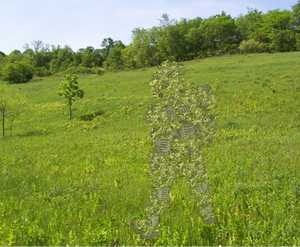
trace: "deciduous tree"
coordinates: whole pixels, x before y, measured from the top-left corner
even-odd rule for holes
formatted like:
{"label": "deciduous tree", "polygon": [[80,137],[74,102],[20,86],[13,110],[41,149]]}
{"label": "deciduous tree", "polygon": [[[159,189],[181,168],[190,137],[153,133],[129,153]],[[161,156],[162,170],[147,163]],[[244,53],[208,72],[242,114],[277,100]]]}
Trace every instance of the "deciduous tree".
{"label": "deciduous tree", "polygon": [[2,119],[2,134],[4,138],[5,136],[5,124],[6,120],[10,120],[10,136],[12,135],[13,125],[14,122],[17,117],[23,114],[28,107],[28,105],[25,96],[22,95],[19,91],[11,89],[7,86],[6,85],[2,85],[1,87],[0,85],[0,112]]}
{"label": "deciduous tree", "polygon": [[72,75],[68,74],[64,76],[65,79],[63,80],[59,86],[58,90],[58,94],[64,98],[69,108],[69,118],[71,121],[72,117],[72,102],[76,100],[76,98],[82,98],[84,95],[84,91],[79,88],[76,75]]}

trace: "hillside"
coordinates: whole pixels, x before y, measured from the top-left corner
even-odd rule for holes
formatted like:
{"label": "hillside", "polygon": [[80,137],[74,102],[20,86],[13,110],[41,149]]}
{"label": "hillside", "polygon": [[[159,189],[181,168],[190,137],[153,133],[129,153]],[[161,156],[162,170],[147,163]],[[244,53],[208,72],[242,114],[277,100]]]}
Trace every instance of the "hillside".
{"label": "hillside", "polygon": [[147,176],[148,154],[152,147],[149,141],[149,131],[144,118],[146,107],[155,100],[148,85],[156,68],[78,77],[79,85],[85,92],[84,98],[76,101],[72,121],[68,121],[68,117],[63,100],[57,94],[56,90],[63,77],[50,77],[38,79],[26,84],[10,85],[17,88],[27,97],[30,107],[23,116],[15,120],[13,137],[0,138],[0,182],[2,192],[0,196],[0,245],[107,245],[111,244],[130,245],[181,245],[300,245],[298,225],[300,218],[299,195],[300,191],[300,150],[300,52],[290,53],[238,55],[184,62],[186,83],[209,84],[212,88],[216,99],[215,112],[218,129],[217,141],[202,148],[213,192],[213,204],[218,221],[210,226],[205,225],[196,213],[195,204],[188,196],[188,187],[183,179],[176,181],[171,192],[171,205],[160,221],[160,239],[151,241],[142,239],[132,231],[129,225],[131,220],[145,215],[145,202],[151,193],[151,182]]}

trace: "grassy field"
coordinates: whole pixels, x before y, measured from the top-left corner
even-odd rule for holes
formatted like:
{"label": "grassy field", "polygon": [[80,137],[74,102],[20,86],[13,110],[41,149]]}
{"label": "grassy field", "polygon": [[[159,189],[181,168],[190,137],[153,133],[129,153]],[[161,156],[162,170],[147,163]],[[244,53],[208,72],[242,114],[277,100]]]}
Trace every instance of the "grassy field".
{"label": "grassy field", "polygon": [[216,99],[215,112],[218,129],[217,141],[202,147],[210,182],[213,189],[213,207],[218,221],[211,225],[204,224],[196,212],[196,202],[191,201],[188,192],[188,186],[183,178],[175,182],[172,190],[170,207],[160,220],[160,238],[153,240],[144,240],[130,228],[130,220],[146,217],[145,200],[149,199],[152,184],[147,176],[148,164],[147,154],[152,148],[149,137],[149,131],[144,118],[147,106],[155,101],[148,85],[156,68],[99,75],[79,76],[79,85],[85,92],[84,98],[76,101],[73,121],[68,121],[68,113],[61,98],[55,92],[62,77],[48,77],[25,84],[14,85],[27,97],[30,107],[23,116],[16,120],[12,137],[0,138],[0,245],[49,245],[53,246],[80,245],[115,245],[122,246],[193,245],[216,246],[240,245],[278,245],[293,246],[300,245],[300,109],[300,53],[240,55],[185,62],[186,71],[185,76],[187,82],[211,85]]}

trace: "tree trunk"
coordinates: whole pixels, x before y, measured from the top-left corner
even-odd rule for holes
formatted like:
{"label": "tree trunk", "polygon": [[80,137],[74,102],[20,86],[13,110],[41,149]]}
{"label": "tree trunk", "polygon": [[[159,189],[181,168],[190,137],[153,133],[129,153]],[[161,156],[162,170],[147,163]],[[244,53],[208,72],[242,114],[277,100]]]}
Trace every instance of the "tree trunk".
{"label": "tree trunk", "polygon": [[5,114],[2,114],[3,118],[3,126],[2,124],[3,137],[5,137]]}
{"label": "tree trunk", "polygon": [[71,109],[72,105],[72,101],[70,99],[69,102],[69,120],[73,119],[72,118],[72,107]]}

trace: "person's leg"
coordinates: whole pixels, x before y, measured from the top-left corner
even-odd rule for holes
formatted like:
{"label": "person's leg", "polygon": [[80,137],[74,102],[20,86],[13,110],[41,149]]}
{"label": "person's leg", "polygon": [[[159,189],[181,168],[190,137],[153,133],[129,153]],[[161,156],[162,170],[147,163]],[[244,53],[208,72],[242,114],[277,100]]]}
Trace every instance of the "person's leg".
{"label": "person's leg", "polygon": [[[169,194],[172,187],[174,181],[178,178],[179,168],[176,164],[176,162],[168,162],[160,156],[154,151],[150,153],[149,157],[149,162],[152,162],[152,174],[155,174],[154,178],[153,187],[153,195],[150,196],[150,200],[146,205],[146,210],[147,218],[142,220],[134,219],[131,223],[131,227],[136,233],[140,234],[142,238],[148,239],[159,238],[158,230],[159,231],[158,227],[159,221],[165,211],[169,207],[170,201]],[[156,163],[160,162],[159,165]]]}
{"label": "person's leg", "polygon": [[212,189],[209,185],[208,180],[208,175],[205,166],[204,158],[201,153],[200,149],[190,149],[188,153],[188,158],[187,163],[183,166],[183,171],[187,184],[188,182],[190,195],[192,199],[197,201],[197,211],[198,215],[202,218],[203,222],[207,224],[211,224],[216,221],[216,217],[212,209],[212,201],[211,197],[212,193]]}

